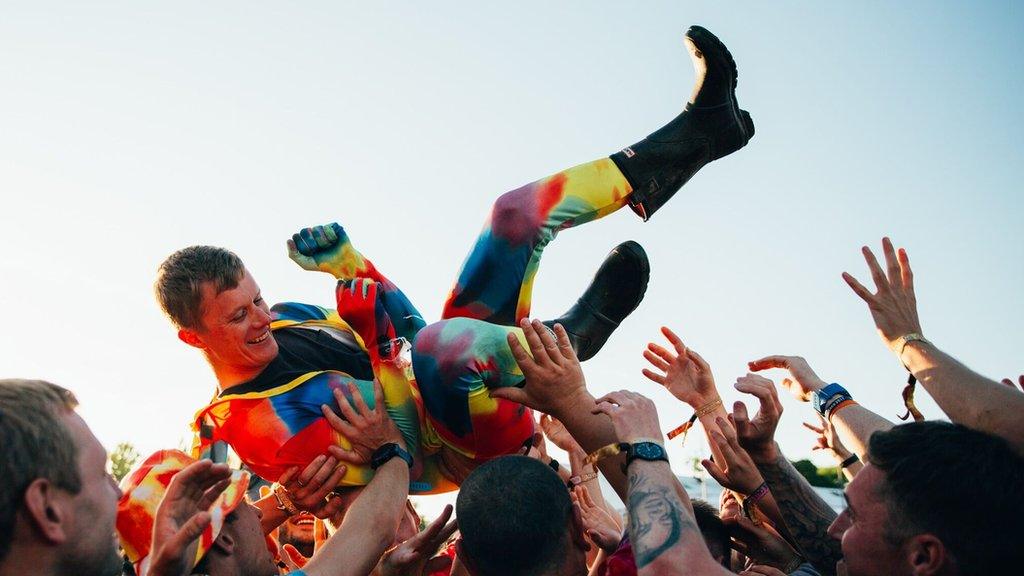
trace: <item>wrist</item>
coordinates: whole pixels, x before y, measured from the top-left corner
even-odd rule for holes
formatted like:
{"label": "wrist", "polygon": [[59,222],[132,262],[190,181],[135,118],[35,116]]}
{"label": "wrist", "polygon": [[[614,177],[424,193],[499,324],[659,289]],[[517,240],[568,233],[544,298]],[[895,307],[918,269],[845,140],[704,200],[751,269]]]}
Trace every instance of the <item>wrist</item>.
{"label": "wrist", "polygon": [[572,390],[567,392],[559,397],[547,413],[564,423],[573,419],[573,417],[581,412],[579,406],[593,406],[596,402],[594,397],[590,394],[584,384]]}
{"label": "wrist", "polygon": [[758,465],[764,465],[774,463],[778,457],[778,445],[773,441],[771,443],[746,449],[747,451],[753,461]]}
{"label": "wrist", "polygon": [[700,411],[703,409],[707,409],[717,403],[721,405],[721,397],[716,390],[706,394],[697,394],[686,397],[683,401],[696,411]]}

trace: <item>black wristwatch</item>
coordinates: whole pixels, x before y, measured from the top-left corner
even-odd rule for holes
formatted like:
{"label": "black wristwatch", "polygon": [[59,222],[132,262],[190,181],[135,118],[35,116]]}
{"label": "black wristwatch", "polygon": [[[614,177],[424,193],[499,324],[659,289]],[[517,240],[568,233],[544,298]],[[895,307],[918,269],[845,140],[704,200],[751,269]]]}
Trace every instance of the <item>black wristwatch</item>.
{"label": "black wristwatch", "polygon": [[375,470],[396,456],[404,460],[411,469],[413,466],[413,458],[411,454],[402,448],[396,443],[387,443],[375,450],[371,458],[371,467]]}
{"label": "black wristwatch", "polygon": [[637,459],[648,461],[663,461],[668,462],[668,458],[663,446],[655,442],[647,441],[642,441],[629,444],[624,443],[623,451],[626,455],[626,465]]}

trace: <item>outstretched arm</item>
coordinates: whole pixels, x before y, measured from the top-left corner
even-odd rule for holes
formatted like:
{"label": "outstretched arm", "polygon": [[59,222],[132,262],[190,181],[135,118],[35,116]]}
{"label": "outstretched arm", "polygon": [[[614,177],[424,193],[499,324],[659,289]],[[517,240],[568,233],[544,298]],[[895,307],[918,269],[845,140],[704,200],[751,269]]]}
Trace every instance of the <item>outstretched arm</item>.
{"label": "outstretched arm", "polygon": [[[627,500],[628,530],[639,575],[670,574],[729,574],[726,570],[715,562],[696,523],[691,504],[685,491],[678,489],[678,482],[667,461],[651,461],[635,459],[627,465],[628,483]],[[639,394],[625,390],[609,394],[598,400],[596,411],[608,416],[620,441],[631,444],[642,441],[655,441],[662,437],[655,405],[651,400]]]}
{"label": "outstretched arm", "polygon": [[1024,420],[1018,416],[1024,412],[1024,396],[1006,386],[978,374],[930,342],[912,339],[923,337],[917,310],[913,276],[906,251],[901,248],[897,254],[889,238],[883,238],[883,252],[887,266],[884,272],[870,249],[865,246],[862,250],[875,284],[877,292],[873,294],[851,275],[844,272],[843,277],[857,295],[867,303],[880,337],[917,379],[951,420],[974,429],[1000,436],[1009,442],[1019,451],[1024,452]]}
{"label": "outstretched arm", "polygon": [[425,325],[421,315],[399,288],[375,268],[372,263],[353,247],[344,229],[337,223],[306,228],[293,235],[287,242],[289,258],[305,270],[326,272],[341,281],[361,278],[370,280],[380,285],[380,299],[398,335],[411,341],[416,332]]}
{"label": "outstretched arm", "polygon": [[773,382],[757,375],[747,375],[744,379],[744,387],[737,386],[740,390],[757,396],[761,407],[753,419],[749,418],[746,406],[741,402],[736,403],[733,415],[739,445],[747,450],[771,491],[792,541],[800,550],[804,556],[825,573],[834,575],[836,562],[842,557],[838,542],[827,535],[828,527],[836,517],[835,513],[821,498],[787,460],[773,439],[782,411]]}
{"label": "outstretched arm", "polygon": [[[559,324],[555,326],[556,342],[538,320],[523,319],[520,325],[531,352],[525,350],[514,333],[509,333],[508,344],[525,378],[523,388],[506,387],[490,390],[490,396],[510,400],[558,418],[585,451],[592,452],[617,441],[614,429],[607,417],[591,413],[596,401],[586,388],[582,370],[569,341],[567,333]],[[624,456],[602,459],[597,466],[621,499],[626,500],[626,478],[622,468]]]}
{"label": "outstretched arm", "polygon": [[[376,468],[374,477],[348,510],[340,527],[304,568],[308,576],[352,576],[369,574],[393,542],[408,495],[409,466],[402,458],[394,457]],[[342,461],[356,463],[365,461],[365,453],[372,453],[391,442],[405,449],[402,435],[386,413],[381,387],[375,382],[374,392],[375,408],[369,409],[358,392],[350,385],[351,403],[336,389],[335,396],[344,421],[325,405],[321,408],[329,424],[352,441],[353,451],[347,451],[336,445],[329,448],[332,456]]]}
{"label": "outstretched arm", "polygon": [[[859,404],[853,403],[842,407],[829,416],[829,422],[843,443],[863,459],[867,455],[870,436],[875,432],[887,430],[892,427],[893,423]],[[788,370],[792,378],[783,379],[782,385],[798,399],[805,402],[809,401],[814,393],[824,388],[826,384],[810,367],[802,357],[792,356],[770,356],[749,363],[750,370],[759,371],[775,368]]]}

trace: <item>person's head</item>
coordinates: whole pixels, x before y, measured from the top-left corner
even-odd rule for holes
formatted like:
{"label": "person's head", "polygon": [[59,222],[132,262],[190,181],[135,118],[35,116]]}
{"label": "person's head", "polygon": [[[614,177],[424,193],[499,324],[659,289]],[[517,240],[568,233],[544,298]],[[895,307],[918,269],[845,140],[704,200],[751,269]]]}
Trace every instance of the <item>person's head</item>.
{"label": "person's head", "polygon": [[[225,570],[225,564],[245,569],[240,574],[262,576],[276,573],[273,558],[266,546],[259,520],[259,512],[245,502],[245,494],[249,481],[248,472],[234,471],[226,488],[216,499],[210,509],[210,522],[198,540],[193,572],[216,574],[230,572]],[[126,556],[135,565],[137,574],[147,572],[152,542],[152,532],[157,510],[173,478],[196,460],[177,450],[161,450],[148,457],[141,465],[123,480],[124,493],[117,505],[117,530]],[[258,537],[254,544],[253,523]],[[270,565],[271,571],[266,571],[266,565]]]}
{"label": "person's head", "polygon": [[499,576],[577,573],[582,566],[584,573],[586,545],[566,486],[551,468],[534,459],[523,456],[504,456],[485,463],[472,472],[461,485],[456,504],[456,510],[461,536],[457,553],[471,573],[477,576]]}
{"label": "person's head", "polygon": [[317,518],[308,512],[302,512],[292,516],[279,526],[277,533],[277,538],[280,545],[290,544],[306,557],[312,557],[315,541],[315,529]]}
{"label": "person's head", "polygon": [[178,336],[182,341],[203,351],[218,374],[241,375],[247,378],[261,371],[278,353],[277,343],[270,333],[270,312],[255,281],[235,254],[222,248],[207,246],[193,246],[175,252],[161,264],[155,286],[156,295],[162,309],[178,329]]}
{"label": "person's head", "polygon": [[851,576],[882,574],[978,574],[1001,573],[1024,562],[1024,550],[1020,545],[1020,523],[1024,513],[1024,461],[1002,439],[955,424],[934,421],[909,423],[872,435],[869,445],[869,462],[846,488],[848,507],[830,527],[829,534],[841,539],[846,569]]}
{"label": "person's head", "polygon": [[726,565],[730,557],[730,535],[728,529],[720,518],[718,509],[704,500],[694,499],[691,502],[696,522],[711,555],[717,563]]}
{"label": "person's head", "polygon": [[0,566],[13,557],[23,563],[27,558],[41,566],[46,564],[58,574],[113,575],[120,573],[121,563],[114,527],[116,504],[120,494],[115,482],[106,470],[106,452],[84,421],[73,411],[78,402],[70,391],[47,382],[23,380],[0,380],[0,461],[4,464],[5,476],[0,484]]}

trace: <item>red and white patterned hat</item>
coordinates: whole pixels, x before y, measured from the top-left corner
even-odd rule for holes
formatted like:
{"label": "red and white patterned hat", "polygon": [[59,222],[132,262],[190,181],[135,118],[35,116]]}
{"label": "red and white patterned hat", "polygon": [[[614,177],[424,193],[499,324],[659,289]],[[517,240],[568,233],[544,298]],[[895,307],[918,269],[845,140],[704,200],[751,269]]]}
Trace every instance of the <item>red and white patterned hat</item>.
{"label": "red and white patterned hat", "polygon": [[[118,504],[116,527],[124,550],[129,559],[135,566],[137,574],[144,576],[148,570],[149,558],[155,515],[172,478],[196,460],[178,450],[161,450],[148,457],[141,466],[123,480],[121,487],[123,494]],[[249,473],[241,471],[233,471],[229,485],[210,508],[211,521],[200,537],[193,566],[198,563],[210,548],[222,529],[225,519],[244,499],[249,481]]]}

